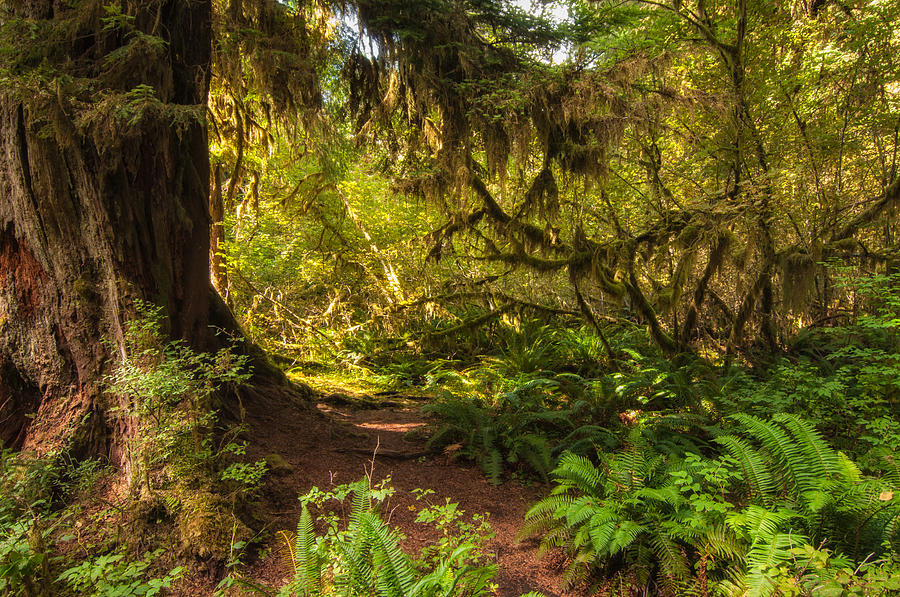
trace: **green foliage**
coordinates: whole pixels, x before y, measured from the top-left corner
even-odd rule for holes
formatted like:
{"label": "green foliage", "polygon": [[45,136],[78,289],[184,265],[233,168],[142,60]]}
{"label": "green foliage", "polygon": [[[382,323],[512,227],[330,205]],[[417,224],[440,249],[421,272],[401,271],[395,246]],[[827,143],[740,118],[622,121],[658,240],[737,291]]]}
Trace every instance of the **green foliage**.
{"label": "green foliage", "polygon": [[507,465],[522,466],[544,479],[553,467],[554,453],[561,443],[567,448],[584,449],[597,443],[611,444],[612,439],[607,429],[589,423],[596,410],[595,395],[590,382],[573,374],[560,374],[550,378],[534,378],[497,396],[492,406],[477,398],[459,398],[450,394],[447,399],[426,405],[423,410],[437,415],[438,419],[428,443],[429,447],[455,447],[450,453],[477,461],[487,477],[496,484],[501,482]]}
{"label": "green foliage", "polygon": [[23,595],[27,597],[38,595],[47,587],[51,585],[52,577],[50,572],[52,560],[50,549],[54,530],[53,517],[38,518],[22,516],[16,519],[0,521],[0,590],[5,595]]}
{"label": "green foliage", "polygon": [[0,594],[30,597],[42,594],[53,584],[52,567],[58,558],[53,557],[54,537],[61,518],[53,508],[66,489],[66,482],[61,467],[54,464],[52,458],[38,459],[22,454],[15,454],[5,449],[0,452]]}
{"label": "green foliage", "polygon": [[[315,489],[301,498],[302,508],[295,538],[289,542],[291,562],[294,572],[292,582],[282,589],[281,594],[312,596],[319,595],[378,595],[384,597],[402,597],[494,594],[491,580],[496,572],[496,566],[485,564],[484,546],[490,535],[486,521],[476,519],[475,525],[460,524],[461,513],[455,504],[429,506],[420,510],[417,522],[435,524],[442,533],[442,539],[415,560],[400,548],[401,535],[381,519],[378,507],[393,491],[384,484],[372,489],[364,479],[351,485],[337,487],[334,492],[324,493]],[[324,535],[316,536],[310,506],[320,506],[332,499],[344,500],[349,497],[351,504],[345,527],[333,512],[323,518],[327,528]],[[421,499],[429,492],[420,492]]]}
{"label": "green foliage", "polygon": [[[772,595],[781,584],[800,583],[815,554],[820,579],[845,578],[845,582],[867,587],[856,573],[866,561],[896,557],[899,546],[896,522],[900,516],[900,503],[894,498],[898,487],[878,478],[864,476],[850,459],[832,449],[809,423],[793,415],[777,414],[767,421],[745,414],[734,415],[735,432],[714,438],[725,452],[710,459],[693,452],[681,456],[659,453],[636,428],[624,449],[611,455],[599,453],[600,468],[584,457],[566,453],[553,473],[556,483],[550,495],[529,510],[521,536],[542,535],[543,547],[564,547],[571,558],[564,580],[569,585],[586,580],[592,570],[611,576],[626,574],[638,586],[650,584],[675,592],[704,591],[715,583],[726,594]],[[816,552],[826,542],[834,555]],[[871,587],[882,586],[873,571]]]}
{"label": "green foliage", "polygon": [[[161,328],[160,308],[141,303],[138,307],[141,315],[126,325],[123,357],[115,372],[107,378],[108,390],[125,401],[120,411],[135,418],[137,425],[136,432],[129,440],[130,456],[138,468],[133,480],[142,493],[153,491],[151,472],[164,464],[169,475],[185,484],[209,476],[217,462],[228,452],[234,453],[229,443],[224,451],[215,449],[212,433],[216,415],[216,393],[249,379],[245,356],[236,355],[227,347],[214,354],[198,353],[178,341],[164,343]],[[232,469],[222,478],[232,478],[262,475],[258,462],[250,469]]]}
{"label": "green foliage", "polygon": [[[492,482],[499,483],[508,465],[522,465],[544,479],[560,453],[567,450],[586,455],[617,446],[616,432],[631,416],[644,419],[643,433],[647,441],[661,451],[681,455],[689,451],[697,452],[707,448],[709,435],[716,433],[705,412],[729,381],[728,375],[719,375],[704,359],[682,354],[671,360],[626,347],[612,364],[616,369],[591,379],[572,373],[555,373],[545,368],[533,373],[520,373],[509,377],[502,372],[512,370],[491,357],[479,365],[460,372],[437,369],[430,374],[431,384],[443,398],[426,406],[425,410],[438,416],[429,443],[431,447],[452,447],[451,454],[477,461]],[[553,361],[558,367],[577,353],[587,335],[541,327],[539,333],[551,336],[537,345],[553,346],[559,361]]]}
{"label": "green foliage", "polygon": [[[100,597],[157,595],[181,576],[183,569],[178,567],[159,578],[153,577],[152,564],[163,551],[146,554],[143,559],[130,561],[124,552],[104,554],[78,562],[70,551],[60,549],[63,544],[74,539],[68,533],[74,524],[80,526],[84,521],[74,521],[79,512],[76,508],[59,509],[66,499],[89,492],[107,469],[96,461],[87,460],[75,465],[65,458],[54,453],[44,458],[34,458],[4,450],[0,455],[0,593],[13,596],[38,597],[44,595],[86,595]],[[85,549],[106,551],[106,544],[84,546],[79,539],[79,545]]]}
{"label": "green foliage", "polygon": [[693,490],[706,475],[720,484],[715,490],[726,491],[733,478],[727,469],[720,470],[701,459],[675,466],[663,456],[655,454],[639,433],[634,433],[626,450],[609,456],[601,456],[603,469],[598,468],[586,458],[569,453],[564,454],[554,474],[556,484],[550,496],[529,509],[520,537],[542,534],[542,547],[564,547],[571,558],[562,582],[566,589],[585,580],[595,567],[601,567],[611,574],[622,565],[643,584],[653,580],[671,588],[689,580],[691,569],[683,548],[713,530],[715,521],[709,512],[720,513],[728,506],[715,499],[715,495]]}
{"label": "green foliage", "polygon": [[841,449],[853,455],[863,467],[872,472],[887,474],[896,469],[895,453],[900,447],[900,428],[896,420],[900,390],[900,306],[898,296],[898,275],[861,277],[846,285],[869,304],[870,311],[846,325],[805,330],[795,341],[792,349],[798,356],[779,360],[756,380],[745,373],[734,378],[727,391],[715,399],[720,408],[728,412],[745,412],[759,416],[774,412],[794,412],[812,421]]}
{"label": "green foliage", "polygon": [[141,560],[127,561],[122,554],[113,554],[103,555],[83,562],[64,571],[57,580],[75,594],[88,597],[152,597],[170,588],[175,581],[182,576],[184,569],[180,567],[173,568],[165,576],[158,578],[148,578],[149,568],[154,560],[162,554],[162,549],[145,555]]}

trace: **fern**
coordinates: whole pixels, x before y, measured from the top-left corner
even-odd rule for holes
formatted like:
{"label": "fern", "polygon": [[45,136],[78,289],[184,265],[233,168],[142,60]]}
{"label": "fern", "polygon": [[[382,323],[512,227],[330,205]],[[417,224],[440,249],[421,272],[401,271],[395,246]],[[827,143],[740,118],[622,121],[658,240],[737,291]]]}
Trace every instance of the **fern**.
{"label": "fern", "polygon": [[570,488],[584,493],[595,495],[601,490],[600,486],[603,477],[596,467],[585,457],[566,452],[561,458],[558,467],[552,472],[562,487]]}
{"label": "fern", "polygon": [[[527,381],[498,396],[493,407],[477,399],[451,397],[441,402],[426,406],[425,410],[436,415],[439,420],[432,426],[433,432],[426,446],[433,448],[459,441],[463,448],[456,453],[476,461],[492,483],[499,485],[509,465],[526,468],[545,480],[554,466],[555,454],[562,451],[558,446],[579,442],[585,447],[599,440],[602,428],[595,425],[586,425],[580,434],[572,434],[578,420],[585,421],[592,413],[581,398],[590,391],[586,381],[576,375],[562,374],[553,378],[541,377]],[[563,396],[579,396],[574,407],[562,400]],[[603,443],[610,444],[615,443],[608,433],[602,439]]]}
{"label": "fern", "polygon": [[619,513],[611,508],[604,508],[594,514],[591,518],[589,529],[589,534],[594,551],[598,553],[609,553],[611,545],[615,536],[619,517]]}
{"label": "fern", "polygon": [[472,557],[472,553],[475,548],[474,544],[464,544],[453,550],[449,557],[440,561],[434,570],[417,581],[409,590],[409,595],[436,595],[479,594],[488,589],[490,580],[497,573],[497,565],[479,567],[464,563]]}
{"label": "fern", "polygon": [[375,584],[378,594],[384,597],[401,597],[411,594],[411,589],[415,582],[415,574],[409,558],[400,548],[397,534],[372,513],[368,512],[364,517],[364,522],[368,535],[371,539],[371,545]]}
{"label": "fern", "polygon": [[545,437],[537,434],[527,434],[520,437],[516,440],[507,460],[514,463],[523,460],[527,462],[535,472],[538,472],[545,480],[552,468],[552,462],[551,449],[549,443]]}
{"label": "fern", "polygon": [[812,425],[793,414],[780,413],[773,416],[774,420],[784,425],[795,438],[805,459],[806,465],[810,469],[810,473],[822,477],[835,474],[837,470],[837,454],[825,441]]}
{"label": "fern", "polygon": [[322,560],[316,548],[312,518],[305,503],[302,508],[293,549],[291,554],[294,565],[294,586],[304,595],[314,596],[320,594],[322,571]]}
{"label": "fern", "polygon": [[483,472],[490,482],[495,485],[502,483],[503,477],[503,457],[501,453],[497,448],[491,446],[485,449],[485,453],[481,460],[480,465]]}
{"label": "fern", "polygon": [[557,493],[549,496],[538,502],[527,511],[524,524],[516,535],[516,541],[521,541],[528,537],[536,535],[543,535],[546,540],[546,532],[558,526],[555,515],[558,511],[562,512],[569,507],[575,498],[570,493],[559,494]]}
{"label": "fern", "polygon": [[713,439],[721,445],[739,462],[750,491],[768,501],[775,486],[775,482],[763,456],[747,442],[735,436],[727,435]]}
{"label": "fern", "polygon": [[728,527],[724,524],[719,524],[707,531],[700,544],[700,549],[701,553],[712,555],[721,560],[744,560],[746,553],[746,546],[740,541],[735,533],[729,531]]}
{"label": "fern", "polygon": [[562,586],[572,586],[586,579],[590,573],[614,559],[622,561],[631,568],[646,568],[649,574],[657,574],[661,578],[686,579],[690,577],[690,569],[683,544],[677,530],[669,531],[662,528],[666,517],[686,508],[686,501],[668,480],[669,464],[659,457],[646,458],[640,448],[640,437],[635,435],[635,443],[619,454],[604,458],[604,471],[585,458],[568,452],[563,454],[553,475],[557,484],[552,494],[532,507],[526,515],[526,523],[518,537],[542,534],[542,548],[564,546],[569,554],[570,562],[563,576]]}
{"label": "fern", "polygon": [[809,468],[797,443],[780,427],[774,424],[763,421],[751,415],[740,413],[730,417],[739,422],[746,432],[760,443],[770,456],[769,462],[773,464],[780,474],[785,485],[791,485],[793,489],[800,491],[811,490],[815,484],[815,478],[809,474]]}
{"label": "fern", "polygon": [[590,576],[594,563],[594,555],[588,551],[583,551],[576,554],[567,564],[565,569],[560,578],[560,586],[563,591],[567,591],[573,587],[581,583]]}
{"label": "fern", "polygon": [[659,532],[654,534],[650,540],[654,552],[661,565],[664,575],[680,579],[686,579],[690,577],[690,566],[686,556],[682,551],[682,547],[675,542],[667,533]]}
{"label": "fern", "polygon": [[763,540],[757,541],[751,549],[747,557],[747,572],[744,579],[747,597],[767,597],[775,592],[776,586],[771,572],[779,566],[793,560],[793,549],[799,544],[807,544],[807,538],[787,533],[777,533]]}
{"label": "fern", "polygon": [[[435,597],[441,595],[488,595],[492,589],[491,581],[498,569],[493,565],[482,565],[482,547],[489,536],[484,526],[476,530],[460,523],[461,538],[447,535],[447,528],[442,529],[449,542],[434,552],[423,552],[421,561],[415,561],[401,549],[401,535],[379,517],[377,505],[383,492],[373,493],[367,481],[363,480],[348,486],[342,486],[324,497],[343,499],[350,491],[351,509],[345,530],[333,513],[329,518],[328,530],[324,537],[315,538],[312,518],[305,502],[316,498],[318,504],[324,499],[317,489],[305,498],[291,552],[291,562],[294,568],[294,580],[286,589],[292,593],[307,596],[321,595],[399,597]],[[420,570],[419,566],[427,562],[433,566],[430,570]],[[452,512],[457,513],[456,504],[452,504]]]}
{"label": "fern", "polygon": [[728,525],[749,544],[744,560],[743,570],[735,572],[732,576],[732,583],[737,587],[741,587],[744,594],[764,597],[772,594],[776,588],[771,571],[784,563],[793,561],[793,548],[808,544],[808,537],[783,531],[796,515],[786,510],[769,510],[752,504],[741,512],[732,515],[727,518]]}
{"label": "fern", "polygon": [[[810,424],[788,414],[765,420],[747,414],[733,417],[738,427],[730,434],[717,436],[712,443],[721,447],[723,455],[713,459],[689,453],[684,456],[658,454],[659,444],[651,444],[639,430],[630,432],[626,446],[615,454],[599,454],[600,468],[585,457],[565,451],[552,475],[555,483],[550,495],[529,509],[519,538],[540,534],[542,550],[557,546],[566,549],[571,562],[564,576],[564,584],[579,583],[593,573],[607,571],[608,579],[621,578],[615,570],[628,570],[628,579],[642,578],[676,594],[715,587],[738,594],[770,595],[782,574],[804,574],[795,553],[827,541],[830,548],[850,554],[856,565],[869,554],[881,555],[899,539],[900,504],[893,501],[895,487],[882,480],[866,477],[850,459],[829,447]],[[694,577],[695,563],[703,557],[702,576]],[[736,512],[734,502],[743,504]]]}

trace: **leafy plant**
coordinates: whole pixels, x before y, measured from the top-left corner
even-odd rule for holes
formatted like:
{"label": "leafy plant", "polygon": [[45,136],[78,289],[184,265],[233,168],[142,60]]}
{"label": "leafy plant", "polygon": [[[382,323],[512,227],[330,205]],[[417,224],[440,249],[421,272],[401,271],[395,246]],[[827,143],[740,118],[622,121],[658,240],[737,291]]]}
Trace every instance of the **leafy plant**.
{"label": "leafy plant", "polygon": [[6,595],[31,597],[44,594],[47,588],[53,584],[50,572],[52,535],[55,529],[44,519],[23,517],[13,521],[3,523],[0,527],[0,592]]}
{"label": "leafy plant", "polygon": [[0,449],[0,594],[31,597],[46,593],[53,584],[52,566],[57,558],[52,555],[55,535],[60,519],[52,507],[63,491],[65,483],[59,466],[55,465],[52,455],[47,458],[34,458]]}
{"label": "leafy plant", "polygon": [[145,554],[142,559],[134,561],[126,560],[124,554],[106,554],[83,562],[64,571],[57,580],[76,594],[87,597],[129,597],[133,596],[152,597],[169,588],[184,572],[183,567],[175,567],[162,577],[157,578],[149,577],[149,569],[153,561],[162,554],[162,550]]}
{"label": "leafy plant", "polygon": [[741,413],[731,418],[738,425],[734,432],[713,439],[725,452],[710,459],[695,453],[660,453],[637,427],[630,435],[626,448],[611,455],[598,453],[599,467],[586,458],[566,452],[553,474],[556,482],[550,496],[530,508],[520,537],[541,535],[543,548],[564,546],[571,560],[563,580],[568,587],[598,572],[607,578],[627,574],[631,583],[642,587],[648,583],[677,592],[693,590],[704,593],[714,584],[727,594],[771,595],[787,579],[801,579],[812,560],[799,556],[827,542],[836,555],[827,557],[828,567],[818,572],[819,578],[837,578],[843,570],[857,570],[871,558],[894,557],[898,549],[897,523],[900,518],[900,504],[894,498],[897,487],[882,479],[864,476],[849,458],[833,450],[810,424],[793,415],[779,414],[767,421]]}
{"label": "leafy plant", "polygon": [[[288,542],[291,564],[294,571],[292,580],[280,594],[319,595],[377,595],[387,597],[418,597],[446,595],[486,595],[494,593],[491,582],[497,566],[484,564],[483,547],[487,537],[484,525],[451,538],[447,531],[449,525],[458,519],[456,504],[426,508],[420,511],[419,522],[436,522],[444,532],[444,540],[426,556],[415,561],[400,548],[401,535],[382,520],[378,512],[378,505],[392,491],[384,486],[374,489],[364,480],[326,494],[315,489],[302,498],[301,516],[294,539]],[[315,522],[309,510],[311,504],[321,504],[330,499],[343,499],[349,496],[352,504],[346,526],[332,513],[323,519],[328,528],[323,536],[315,536]]]}
{"label": "leafy plant", "polygon": [[[446,400],[426,405],[424,409],[438,416],[439,420],[427,446],[446,446],[456,444],[458,455],[475,460],[492,483],[501,483],[506,465],[526,465],[530,471],[545,479],[554,465],[554,445],[563,439],[570,445],[610,440],[605,428],[594,425],[577,426],[576,421],[590,419],[591,400],[583,395],[590,392],[586,380],[571,374],[563,374],[548,378],[537,378],[517,386],[497,397],[495,406],[489,407],[477,398],[459,398],[451,395]],[[581,399],[571,399],[580,395]]]}
{"label": "leafy plant", "polygon": [[215,419],[215,393],[230,384],[238,384],[249,379],[245,358],[225,348],[213,354],[198,353],[178,341],[163,343],[160,308],[139,302],[141,316],[127,324],[125,335],[126,351],[114,374],[107,378],[108,390],[127,401],[122,410],[137,421],[137,430],[130,442],[131,456],[138,468],[134,478],[142,493],[153,492],[151,470],[165,462],[169,473],[184,480],[208,476],[219,453],[213,448],[212,425]]}
{"label": "leafy plant", "polygon": [[716,518],[708,516],[709,511],[720,515],[727,506],[706,493],[694,492],[697,476],[708,470],[721,483],[720,490],[727,490],[733,477],[727,469],[717,470],[698,458],[694,463],[677,466],[661,455],[655,454],[638,432],[633,432],[626,449],[613,455],[600,455],[602,468],[598,468],[586,457],[565,453],[553,473],[555,484],[550,496],[539,502],[529,510],[519,538],[541,533],[543,548],[564,547],[571,558],[561,581],[565,589],[586,580],[594,568],[601,566],[609,575],[624,567],[643,584],[653,579],[672,588],[690,578],[691,570],[684,547],[713,529]]}

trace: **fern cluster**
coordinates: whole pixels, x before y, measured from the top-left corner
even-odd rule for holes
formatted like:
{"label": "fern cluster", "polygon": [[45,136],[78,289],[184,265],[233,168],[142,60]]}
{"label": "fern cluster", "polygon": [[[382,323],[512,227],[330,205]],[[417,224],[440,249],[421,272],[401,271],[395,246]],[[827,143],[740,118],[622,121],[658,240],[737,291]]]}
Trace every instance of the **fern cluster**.
{"label": "fern cluster", "polygon": [[[850,459],[830,447],[809,423],[789,414],[776,415],[767,421],[746,414],[734,416],[735,432],[713,439],[722,452],[711,458],[695,453],[659,453],[638,429],[632,432],[625,447],[614,455],[599,454],[599,467],[583,456],[566,453],[553,473],[556,483],[550,495],[531,508],[520,537],[540,535],[543,547],[564,547],[570,558],[564,581],[568,587],[590,578],[610,579],[627,573],[632,584],[681,595],[707,594],[714,589],[725,595],[772,595],[788,584],[805,591],[833,583],[842,571],[859,571],[865,563],[896,555],[900,546],[900,500],[894,499],[896,487],[888,481],[863,475]],[[879,592],[891,588],[881,582]],[[812,566],[813,560],[828,565]]]}
{"label": "fern cluster", "polygon": [[500,484],[507,469],[523,467],[546,481],[562,448],[578,451],[595,451],[597,444],[609,447],[616,444],[605,427],[590,423],[595,419],[595,400],[591,383],[575,374],[559,374],[530,380],[498,396],[495,405],[489,405],[477,398],[463,398],[450,395],[445,400],[427,405],[423,410],[437,415],[438,419],[428,443],[428,447],[443,447],[455,444],[459,447],[456,455],[476,461],[492,483]]}
{"label": "fern cluster", "polygon": [[[485,563],[479,536],[466,536],[427,561],[414,559],[401,549],[402,535],[380,518],[378,507],[386,492],[374,492],[367,481],[363,480],[348,486],[352,498],[349,518],[344,528],[337,516],[326,517],[327,529],[324,535],[316,535],[315,522],[309,508],[310,493],[304,501],[295,537],[287,543],[293,575],[292,581],[281,590],[281,595],[328,596],[431,597],[457,595],[475,596],[493,594],[492,580],[497,570],[496,565]],[[319,498],[338,497],[344,494],[339,488],[334,494],[319,494]]]}

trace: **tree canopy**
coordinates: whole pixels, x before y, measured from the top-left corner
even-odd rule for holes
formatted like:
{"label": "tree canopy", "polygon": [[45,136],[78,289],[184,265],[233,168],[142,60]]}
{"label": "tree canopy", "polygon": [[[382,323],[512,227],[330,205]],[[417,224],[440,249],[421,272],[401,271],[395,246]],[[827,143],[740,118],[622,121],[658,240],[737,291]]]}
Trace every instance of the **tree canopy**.
{"label": "tree canopy", "polygon": [[[369,175],[389,179],[396,191],[438,205],[445,218],[429,235],[428,258],[434,261],[453,255],[481,264],[495,297],[505,293],[502,280],[512,272],[540,272],[554,289],[556,302],[519,294],[499,307],[539,303],[546,308],[576,311],[594,325],[608,317],[646,324],[655,342],[670,352],[710,342],[727,351],[746,350],[755,337],[770,349],[787,341],[802,326],[833,317],[851,298],[835,286],[836,264],[860,271],[892,271],[898,254],[892,216],[899,196],[894,149],[898,122],[891,8],[883,4],[711,3],[571,2],[569,20],[560,24],[529,16],[502,2],[359,3],[335,6],[329,59],[322,54],[324,103],[312,102],[326,128],[330,154],[319,156],[320,171],[299,176],[291,201],[305,184],[316,193],[333,176],[339,137],[375,152],[366,167]],[[252,175],[243,195],[259,202],[259,176]],[[250,136],[234,146],[240,156],[222,167],[242,161]],[[304,128],[315,139],[323,129]],[[470,287],[459,298],[472,300]]]}

